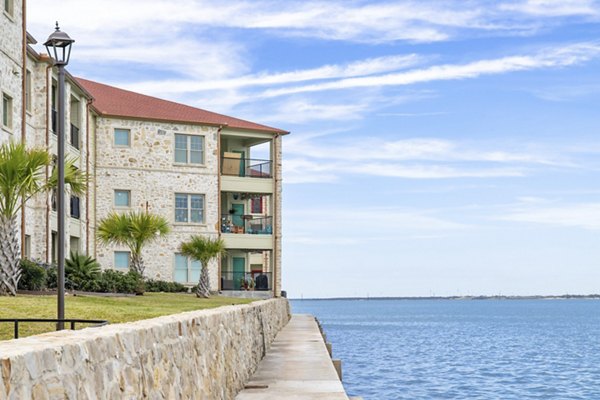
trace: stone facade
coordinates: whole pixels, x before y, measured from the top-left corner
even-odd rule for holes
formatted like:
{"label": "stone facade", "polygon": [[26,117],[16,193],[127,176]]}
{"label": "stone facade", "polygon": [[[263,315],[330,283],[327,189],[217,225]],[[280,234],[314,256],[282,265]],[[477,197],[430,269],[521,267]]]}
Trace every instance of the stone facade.
{"label": "stone facade", "polygon": [[[120,118],[99,117],[96,124],[96,177],[95,181],[96,203],[96,217],[98,221],[112,212],[139,211],[147,210],[165,217],[170,223],[172,232],[165,238],[159,240],[143,249],[146,277],[172,281],[176,253],[181,243],[194,235],[218,236],[218,185],[216,128],[197,125],[144,121]],[[204,138],[204,163],[200,165],[174,163],[174,138],[175,134],[193,135]],[[199,194],[204,196],[204,221],[200,223],[184,223],[175,221],[175,193],[190,194]],[[112,267],[114,263],[114,251],[123,251],[128,249],[103,245],[98,242],[95,255],[103,267]],[[114,129],[127,129],[130,133],[130,146],[114,146]],[[114,196],[115,190],[124,190],[130,192],[130,207],[115,207]],[[214,291],[218,289],[217,267],[215,260],[210,267],[210,276]],[[186,282],[193,285],[198,282]]]}
{"label": "stone facade", "polygon": [[73,331],[54,332],[29,338],[0,342],[0,400],[11,399],[135,399],[139,398],[158,399],[233,399],[254,372],[276,335],[289,320],[289,305],[285,299],[273,299],[240,306],[230,306],[209,310],[190,312],[131,323]]}
{"label": "stone facade", "polygon": [[[115,268],[115,253],[129,249],[99,244],[95,234],[99,222],[111,212],[148,211],[162,215],[170,222],[172,233],[145,247],[142,253],[146,268],[145,275],[151,279],[174,280],[175,262],[180,244],[194,235],[222,236],[223,217],[234,205],[244,205],[244,217],[264,221],[272,218],[270,233],[235,235],[226,240],[231,257],[220,263],[214,260],[209,267],[211,290],[223,290],[224,269],[231,272],[234,258],[245,260],[245,273],[250,274],[258,263],[274,282],[270,287],[272,294],[279,296],[281,288],[281,137],[277,129],[260,126],[256,128],[231,127],[224,123],[191,122],[185,119],[154,118],[155,106],[147,117],[113,116],[93,107],[93,93],[88,93],[82,80],[78,81],[67,73],[65,99],[65,146],[67,157],[76,159],[78,168],[89,176],[87,193],[77,200],[80,210],[71,216],[70,193],[66,193],[65,255],[74,250],[96,257],[103,268]],[[23,37],[22,0],[9,0],[13,7],[11,15],[0,11],[0,91],[12,99],[10,126],[0,126],[0,143],[23,140],[29,146],[48,148],[53,155],[57,153],[57,137],[54,126],[57,107],[57,72],[46,55],[36,53],[32,46],[36,41],[29,36]],[[43,193],[29,200],[17,223],[21,228],[21,216],[25,217],[24,232],[18,234],[24,241],[22,256],[47,262],[57,262],[57,218],[53,193]],[[249,161],[252,147],[267,144],[269,148],[268,179],[249,178],[242,173],[226,190],[222,188],[221,158],[227,152],[239,152]],[[204,160],[202,164],[175,163],[175,134],[204,137]],[[203,221],[199,224],[175,221],[175,194],[204,195]],[[130,131],[129,146],[115,145],[115,128]],[[265,196],[264,211],[253,213],[248,196]],[[115,206],[115,190],[130,192],[129,206]],[[76,143],[72,145],[72,126],[78,135]],[[190,280],[183,282],[191,286],[197,282]],[[53,168],[48,168],[45,175],[50,175]],[[180,105],[185,109],[184,114],[192,108]]]}

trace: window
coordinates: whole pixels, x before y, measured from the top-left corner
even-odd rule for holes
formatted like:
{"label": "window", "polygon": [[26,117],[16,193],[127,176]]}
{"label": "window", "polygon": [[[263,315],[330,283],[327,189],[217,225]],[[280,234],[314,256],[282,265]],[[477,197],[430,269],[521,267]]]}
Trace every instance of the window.
{"label": "window", "polygon": [[57,83],[54,79],[52,82],[51,95],[51,128],[53,133],[57,135],[57,125],[58,121],[57,110],[57,97],[58,93],[57,88]]}
{"label": "window", "polygon": [[175,193],[175,222],[198,223],[204,223],[204,195],[185,194]]}
{"label": "window", "polygon": [[254,214],[258,214],[263,212],[263,204],[262,199],[263,201],[262,195],[261,197],[253,198],[252,197],[251,204],[251,212]]}
{"label": "window", "polygon": [[53,211],[56,211],[57,209],[57,190],[54,188],[53,187],[51,194],[51,206]]}
{"label": "window", "polygon": [[115,190],[114,193],[114,203],[115,207],[130,207],[131,202],[130,201],[131,195],[130,197],[131,192],[128,190]]}
{"label": "window", "polygon": [[70,144],[77,149],[81,148],[80,147],[80,136],[79,132],[80,124],[80,102],[76,97],[71,96],[70,103]]}
{"label": "window", "polygon": [[114,265],[115,269],[129,269],[130,259],[130,252],[128,251],[115,251],[114,254]]}
{"label": "window", "polygon": [[25,236],[24,257],[28,259],[31,257],[31,236],[29,235],[25,235]]}
{"label": "window", "polygon": [[3,92],[2,99],[2,126],[6,128],[12,128],[12,118],[13,108],[12,110],[13,105],[12,98]]}
{"label": "window", "polygon": [[80,198],[77,196],[72,195],[70,199],[70,215],[71,217],[76,219],[80,219]]}
{"label": "window", "polygon": [[13,0],[3,0],[4,4],[4,11],[11,16],[13,16]]}
{"label": "window", "polygon": [[26,73],[26,93],[25,91],[26,99],[26,110],[31,112],[32,108],[32,75],[31,71],[27,70]]}
{"label": "window", "polygon": [[175,134],[175,162],[179,163],[196,164],[204,164],[204,137],[202,136],[189,135]]}
{"label": "window", "polygon": [[52,263],[56,263],[57,261],[58,255],[57,251],[58,247],[58,236],[56,231],[52,231],[51,236],[51,259]]}
{"label": "window", "polygon": [[74,236],[70,236],[70,252],[77,253],[79,253],[80,249],[80,240],[79,238]]}
{"label": "window", "polygon": [[189,258],[181,254],[175,253],[175,267],[173,276],[173,280],[180,283],[190,283],[199,281],[201,269],[201,265],[199,261],[189,259]]}
{"label": "window", "polygon": [[118,128],[114,129],[114,146],[129,147],[130,145],[130,130],[128,129],[116,129]]}

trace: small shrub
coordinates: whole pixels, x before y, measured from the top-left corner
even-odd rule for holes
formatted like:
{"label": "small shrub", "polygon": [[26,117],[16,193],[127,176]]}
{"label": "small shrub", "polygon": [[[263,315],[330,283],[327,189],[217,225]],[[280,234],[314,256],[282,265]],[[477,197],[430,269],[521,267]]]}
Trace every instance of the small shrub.
{"label": "small shrub", "polygon": [[71,252],[69,259],[65,260],[65,277],[71,288],[84,291],[95,291],[97,287],[97,282],[100,276],[101,271],[100,266],[94,258],[86,255],[81,255],[76,252]]}
{"label": "small shrub", "polygon": [[55,265],[47,265],[46,272],[46,287],[49,289],[56,289],[58,286],[58,277],[57,266]]}
{"label": "small shrub", "polygon": [[39,265],[35,262],[27,259],[21,259],[20,266],[22,274],[21,278],[18,284],[18,289],[23,290],[30,290],[35,291],[44,290],[47,286],[47,273],[45,268]]}
{"label": "small shrub", "polygon": [[98,291],[102,292],[113,293],[142,294],[144,293],[144,282],[141,276],[135,272],[131,271],[125,273],[118,271],[107,269],[102,272],[97,283]]}
{"label": "small shrub", "polygon": [[171,282],[160,280],[156,280],[148,279],[145,283],[146,291],[151,292],[168,292],[170,293],[185,292],[188,291],[186,287],[180,283],[176,282]]}

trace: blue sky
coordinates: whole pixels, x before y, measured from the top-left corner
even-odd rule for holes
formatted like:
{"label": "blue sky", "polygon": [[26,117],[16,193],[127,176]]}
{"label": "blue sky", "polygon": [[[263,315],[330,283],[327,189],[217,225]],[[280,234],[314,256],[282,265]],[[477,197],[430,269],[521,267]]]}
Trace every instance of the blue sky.
{"label": "blue sky", "polygon": [[244,1],[142,0],[62,1],[28,0],[29,31],[42,43],[56,20],[76,40],[69,69],[75,75],[289,130],[284,142],[284,287],[291,297],[386,296],[600,293],[600,284],[600,34],[600,2],[591,0],[437,1]]}

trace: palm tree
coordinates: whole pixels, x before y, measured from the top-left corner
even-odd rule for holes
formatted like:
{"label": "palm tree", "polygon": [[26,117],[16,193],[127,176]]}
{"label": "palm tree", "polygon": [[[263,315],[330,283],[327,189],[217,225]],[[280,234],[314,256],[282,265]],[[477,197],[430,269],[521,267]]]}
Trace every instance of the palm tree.
{"label": "palm tree", "polygon": [[190,240],[181,244],[180,249],[181,253],[184,255],[200,262],[202,266],[199,282],[196,292],[197,297],[210,298],[210,287],[208,271],[208,263],[213,259],[225,254],[225,245],[223,240],[219,238],[214,239],[201,236],[192,236]]}
{"label": "palm tree", "polygon": [[[46,149],[27,149],[23,143],[5,143],[0,146],[0,295],[16,295],[17,285],[21,276],[20,263],[20,248],[17,233],[17,216],[26,201],[36,194],[47,191],[57,186],[58,177],[56,168],[46,182],[44,169],[52,164],[51,156]],[[65,160],[65,183],[69,185],[72,193],[78,195],[82,194],[85,190],[87,178],[80,170],[76,168],[74,159]]]}
{"label": "palm tree", "polygon": [[100,221],[98,228],[98,238],[105,244],[110,244],[123,245],[129,248],[131,253],[131,258],[130,269],[138,273],[143,276],[145,268],[141,254],[143,248],[148,244],[154,240],[167,235],[170,231],[169,224],[167,220],[162,216],[142,211],[140,212],[131,211],[131,212],[121,214],[113,212]]}
{"label": "palm tree", "polygon": [[70,282],[74,289],[81,290],[87,290],[91,282],[93,282],[99,278],[101,271],[100,265],[96,260],[90,256],[71,251],[69,259],[65,260],[65,273],[66,277]]}

